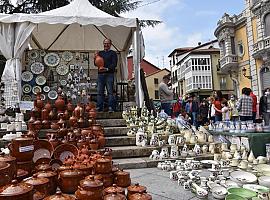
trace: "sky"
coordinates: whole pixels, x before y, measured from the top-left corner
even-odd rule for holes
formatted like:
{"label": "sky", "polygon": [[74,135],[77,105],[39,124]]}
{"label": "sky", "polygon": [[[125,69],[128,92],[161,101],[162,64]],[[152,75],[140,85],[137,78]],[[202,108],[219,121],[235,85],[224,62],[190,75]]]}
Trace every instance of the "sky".
{"label": "sky", "polygon": [[153,28],[151,27],[143,28],[143,34],[145,42],[146,54],[145,59],[161,68],[165,67],[169,68],[168,55],[176,48],[191,46],[197,46],[198,42],[207,42],[216,39],[214,35],[214,30],[216,29],[218,20],[222,17],[225,12],[232,15],[234,14],[239,15],[244,9],[245,0],[143,0],[141,5],[145,5],[135,10],[121,15],[125,17],[144,19],[160,20],[162,23]]}

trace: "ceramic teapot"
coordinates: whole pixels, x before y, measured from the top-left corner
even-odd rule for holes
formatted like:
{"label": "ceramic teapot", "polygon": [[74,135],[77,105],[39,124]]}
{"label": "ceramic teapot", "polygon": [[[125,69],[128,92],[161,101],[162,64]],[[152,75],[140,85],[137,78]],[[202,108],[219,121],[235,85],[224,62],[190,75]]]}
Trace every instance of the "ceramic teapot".
{"label": "ceramic teapot", "polygon": [[198,140],[198,137],[195,135],[191,135],[190,140],[190,144],[196,144]]}
{"label": "ceramic teapot", "polygon": [[192,131],[190,130],[184,130],[184,137],[186,142],[189,143],[192,135]]}

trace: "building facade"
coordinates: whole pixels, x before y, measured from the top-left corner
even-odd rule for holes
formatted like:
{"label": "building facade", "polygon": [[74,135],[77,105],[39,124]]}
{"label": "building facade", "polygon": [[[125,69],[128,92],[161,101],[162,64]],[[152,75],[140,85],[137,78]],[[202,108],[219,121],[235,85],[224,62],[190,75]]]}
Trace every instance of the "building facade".
{"label": "building facade", "polygon": [[270,87],[270,12],[270,0],[245,0],[245,9],[238,15],[229,16],[226,12],[223,17],[218,21],[216,30],[215,31],[215,36],[217,37],[220,48],[220,56],[221,54],[220,63],[221,71],[228,74],[232,77],[238,96],[243,87],[250,87],[257,96],[261,96],[264,89]]}
{"label": "building facade", "polygon": [[[221,90],[224,95],[233,93],[233,88],[232,81],[228,75],[224,73],[220,72],[219,67],[220,50],[217,48],[218,44],[216,40],[191,48],[190,47],[181,49],[186,49],[186,51],[177,52],[177,49],[170,54],[172,74],[173,88],[176,93],[181,96],[185,94],[196,94],[200,96],[200,98],[211,96],[214,90]],[[173,55],[177,61],[178,62],[173,63]]]}

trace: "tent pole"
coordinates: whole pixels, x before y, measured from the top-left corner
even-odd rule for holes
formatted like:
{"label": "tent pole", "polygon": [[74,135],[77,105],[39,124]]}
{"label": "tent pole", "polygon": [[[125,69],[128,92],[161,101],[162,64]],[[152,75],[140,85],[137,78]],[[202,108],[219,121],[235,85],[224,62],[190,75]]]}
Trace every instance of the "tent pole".
{"label": "tent pole", "polygon": [[66,25],[68,26],[65,26],[63,30],[59,33],[55,39],[51,44],[46,50],[49,50],[52,46],[59,38],[65,31],[70,25]]}
{"label": "tent pole", "polygon": [[35,44],[36,44],[39,49],[43,49],[43,48],[34,35],[32,33],[32,39]]}

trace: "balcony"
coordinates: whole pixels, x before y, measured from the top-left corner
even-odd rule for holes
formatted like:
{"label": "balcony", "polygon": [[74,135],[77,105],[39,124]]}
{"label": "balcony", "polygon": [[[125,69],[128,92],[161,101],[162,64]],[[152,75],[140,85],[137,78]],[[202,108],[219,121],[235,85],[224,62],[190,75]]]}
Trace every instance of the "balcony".
{"label": "balcony", "polygon": [[267,37],[262,40],[258,41],[256,41],[258,42],[253,45],[253,57],[256,58],[262,58],[264,54],[270,52],[270,36]]}
{"label": "balcony", "polygon": [[236,55],[227,55],[223,57],[220,60],[220,67],[222,72],[227,72],[238,66],[238,56]]}

